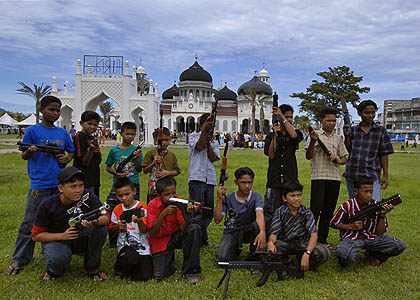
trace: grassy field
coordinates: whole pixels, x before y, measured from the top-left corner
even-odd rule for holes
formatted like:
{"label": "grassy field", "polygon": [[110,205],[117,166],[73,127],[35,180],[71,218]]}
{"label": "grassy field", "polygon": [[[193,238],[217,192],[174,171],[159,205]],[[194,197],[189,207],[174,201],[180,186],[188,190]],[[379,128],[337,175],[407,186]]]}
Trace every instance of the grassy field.
{"label": "grassy field", "polygon": [[[337,260],[334,256],[316,272],[306,273],[304,280],[289,279],[278,283],[273,274],[262,288],[256,288],[257,277],[253,276],[246,270],[236,270],[232,273],[228,295],[228,299],[420,299],[420,239],[420,224],[418,216],[419,197],[417,189],[419,182],[420,156],[398,153],[390,156],[390,187],[382,193],[384,197],[399,193],[404,201],[389,216],[390,228],[388,233],[396,236],[407,242],[407,248],[403,254],[398,257],[392,258],[381,267],[377,268],[369,266],[364,256],[360,255],[358,265],[343,269],[339,267]],[[41,281],[41,277],[45,271],[45,259],[37,244],[33,261],[17,276],[11,277],[0,275],[1,299],[130,299],[134,298],[149,299],[223,299],[223,289],[216,290],[217,284],[224,272],[217,267],[214,262],[217,249],[207,247],[202,249],[201,254],[202,269],[201,282],[194,286],[187,286],[178,272],[170,278],[161,282],[138,283],[127,281],[118,282],[111,279],[101,283],[94,282],[81,272],[83,266],[81,257],[75,256],[64,277],[47,283]],[[18,228],[24,213],[29,182],[26,172],[26,162],[21,159],[19,153],[0,154],[0,202],[2,208],[0,212],[0,265],[1,271],[10,263]],[[249,166],[256,172],[254,190],[264,195],[266,179],[267,160],[261,150],[237,150],[229,152],[228,172],[233,177],[234,170],[241,166]],[[177,194],[183,198],[188,198],[187,172],[188,162],[188,149],[174,149],[183,172],[177,178],[178,185]],[[309,206],[310,182],[310,168],[303,151],[298,151],[299,177],[304,186],[304,204]],[[116,249],[104,249],[101,269],[109,275],[113,274],[112,268],[116,254]],[[111,186],[112,180],[102,165],[101,182],[101,201],[105,200]],[[223,228],[213,223],[209,226],[210,242],[219,243]],[[331,230],[329,242],[335,246],[340,239],[336,230]],[[146,177],[141,175],[141,200],[145,200]],[[345,201],[347,193],[344,183],[342,184],[339,203]],[[182,253],[177,251],[176,268],[181,270]],[[233,181],[231,177],[226,185],[229,192],[234,190]],[[104,160],[109,149],[103,147]],[[219,161],[216,165],[217,173],[220,166]]]}

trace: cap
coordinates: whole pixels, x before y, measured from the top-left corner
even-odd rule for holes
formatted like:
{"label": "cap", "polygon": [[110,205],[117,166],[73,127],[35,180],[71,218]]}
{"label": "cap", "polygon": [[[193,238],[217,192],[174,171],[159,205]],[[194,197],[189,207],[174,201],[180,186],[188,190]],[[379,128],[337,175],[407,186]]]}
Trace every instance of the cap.
{"label": "cap", "polygon": [[85,176],[83,172],[78,169],[74,167],[70,166],[63,169],[62,169],[58,175],[58,178],[59,184],[63,184],[66,182],[70,181],[73,176],[80,173],[81,174],[83,175],[83,178],[85,178]]}

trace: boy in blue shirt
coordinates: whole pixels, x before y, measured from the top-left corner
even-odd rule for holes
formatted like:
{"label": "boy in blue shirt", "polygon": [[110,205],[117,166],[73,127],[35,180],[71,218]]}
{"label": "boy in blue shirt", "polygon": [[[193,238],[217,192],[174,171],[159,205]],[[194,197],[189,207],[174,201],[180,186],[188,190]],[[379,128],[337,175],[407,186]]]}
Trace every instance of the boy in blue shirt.
{"label": "boy in blue shirt", "polygon": [[248,166],[235,170],[235,183],[238,187],[238,190],[225,196],[227,190],[221,185],[218,190],[218,196],[214,216],[214,222],[218,225],[227,214],[228,215],[216,260],[226,262],[238,257],[241,251],[242,243],[250,243],[249,249],[250,253],[247,259],[250,259],[256,249],[263,250],[266,244],[265,220],[264,219],[262,195],[251,191],[253,185],[254,173]]}
{"label": "boy in blue shirt", "polygon": [[[136,135],[136,131],[137,127],[135,123],[131,122],[126,122],[122,124],[121,130],[122,144],[112,147],[109,152],[105,163],[107,167],[106,170],[113,175],[114,185],[117,178],[127,177],[132,181],[136,191],[134,198],[136,200],[140,200],[140,195],[139,172],[141,172],[142,168],[141,164],[143,160],[142,149],[136,150],[136,146],[132,145],[132,143]],[[115,190],[113,186],[106,200],[110,207],[110,214],[119,202],[115,194]],[[117,169],[120,163],[132,153],[134,152],[133,160],[124,167],[122,173],[117,173]],[[116,247],[116,245],[118,234],[118,230],[110,230],[110,247]]]}
{"label": "boy in blue shirt", "polygon": [[[33,145],[26,151],[22,152],[22,158],[28,161],[27,166],[27,171],[31,181],[29,193],[27,199],[27,206],[24,217],[19,229],[11,265],[4,270],[4,274],[9,275],[17,275],[23,266],[28,264],[32,258],[35,244],[32,240],[31,235],[31,231],[38,206],[43,199],[57,193],[58,180],[57,177],[61,169],[59,164],[66,164],[72,160],[74,153],[73,143],[69,135],[65,129],[55,126],[54,122],[58,120],[62,103],[57,97],[48,95],[41,99],[40,104],[40,111],[44,117],[41,123],[28,127],[24,136],[22,142]],[[68,155],[61,154],[54,157],[38,151],[36,145],[41,145],[47,143],[54,143],[69,153]]]}

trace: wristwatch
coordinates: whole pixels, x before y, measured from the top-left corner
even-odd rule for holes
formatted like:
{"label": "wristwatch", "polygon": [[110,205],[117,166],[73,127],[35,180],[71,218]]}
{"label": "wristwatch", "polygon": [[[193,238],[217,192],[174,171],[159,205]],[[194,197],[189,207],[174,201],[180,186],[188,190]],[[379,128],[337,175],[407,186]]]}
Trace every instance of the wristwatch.
{"label": "wristwatch", "polygon": [[307,249],[306,248],[305,253],[308,254],[310,256],[312,253],[312,251],[311,251]]}

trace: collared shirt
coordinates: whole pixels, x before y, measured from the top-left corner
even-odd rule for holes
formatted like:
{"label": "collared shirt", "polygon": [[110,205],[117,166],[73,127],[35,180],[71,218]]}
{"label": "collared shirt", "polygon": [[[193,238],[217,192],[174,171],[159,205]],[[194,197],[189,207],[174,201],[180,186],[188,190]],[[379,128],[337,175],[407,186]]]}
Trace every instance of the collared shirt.
{"label": "collared shirt", "polygon": [[[379,211],[374,214],[363,219],[363,230],[357,231],[349,230],[345,230],[341,231],[340,235],[342,239],[347,238],[357,240],[363,237],[369,240],[374,240],[377,236],[376,232],[379,221]],[[340,206],[331,220],[329,225],[334,226],[338,225],[341,223],[345,223],[347,219],[354,216],[364,208],[357,202],[357,198],[353,198],[345,202]],[[369,205],[373,205],[379,201],[372,199],[369,203]],[[387,230],[388,226],[386,219],[385,220],[385,230]]]}
{"label": "collared shirt", "polygon": [[[149,235],[149,242],[152,253],[153,254],[167,250],[167,245],[171,238],[174,233],[180,230],[180,226],[184,221],[181,210],[177,208],[176,212],[173,214],[165,216],[162,224],[159,229],[159,231],[152,235]],[[150,230],[153,224],[158,218],[165,208],[161,199],[159,198],[154,198],[149,204],[147,208],[147,222],[148,230]]]}
{"label": "collared shirt", "polygon": [[385,128],[374,124],[370,131],[366,133],[362,130],[360,124],[356,126],[351,127],[351,131],[350,135],[352,147],[344,176],[348,179],[355,181],[360,177],[367,177],[376,180],[380,180],[381,169],[380,156],[394,153],[391,141]]}
{"label": "collared shirt", "polygon": [[315,220],[311,210],[303,205],[299,206],[296,216],[293,215],[286,203],[276,210],[274,214],[270,232],[273,234],[277,235],[277,239],[288,242],[307,242],[310,238],[311,233],[317,232],[315,224]]}
{"label": "collared shirt", "polygon": [[[311,170],[311,180],[330,180],[341,181],[341,172],[340,165],[332,162],[321,148],[317,140],[315,143],[313,155],[312,159],[310,160]],[[338,137],[334,131],[329,135],[322,129],[316,131],[320,140],[324,143],[328,150],[339,159],[344,156],[348,155],[343,139],[339,135]],[[311,138],[309,137],[305,146],[305,149],[308,149],[310,144]]]}
{"label": "collared shirt", "polygon": [[[217,185],[216,171],[213,164],[208,157],[208,149],[206,148],[199,152],[196,148],[198,142],[201,135],[201,131],[192,133],[189,137],[189,159],[188,178],[188,182],[195,180],[203,182],[210,185]],[[220,155],[219,146],[218,142],[212,139],[210,142],[210,146],[212,150],[215,154],[218,160],[220,159]]]}
{"label": "collared shirt", "polygon": [[[297,180],[298,174],[297,163],[295,153],[299,145],[303,138],[303,134],[300,130],[296,129],[297,139],[292,139],[287,132],[286,135],[280,134],[276,138],[277,144],[274,159],[269,158],[269,165],[267,173],[267,188],[280,188],[284,183]],[[264,148],[264,152],[268,157],[269,148],[274,135],[275,133],[271,132],[266,135]]]}

